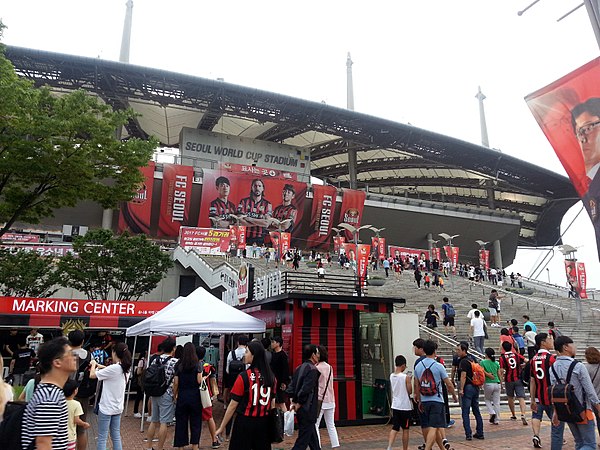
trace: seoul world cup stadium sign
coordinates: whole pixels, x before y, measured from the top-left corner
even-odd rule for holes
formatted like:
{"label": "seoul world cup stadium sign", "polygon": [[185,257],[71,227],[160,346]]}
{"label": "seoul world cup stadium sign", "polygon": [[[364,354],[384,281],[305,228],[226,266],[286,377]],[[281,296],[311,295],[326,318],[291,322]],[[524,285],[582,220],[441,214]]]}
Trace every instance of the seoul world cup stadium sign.
{"label": "seoul world cup stadium sign", "polygon": [[[308,149],[275,143],[244,138],[184,127],[181,132],[180,139],[180,151],[183,164],[203,167],[202,161],[211,161],[218,164],[229,163],[251,165],[263,168],[274,169],[284,172],[292,172],[298,174],[298,181],[310,182],[310,153]],[[212,165],[205,168],[217,168]],[[200,164],[188,160],[198,161]]]}

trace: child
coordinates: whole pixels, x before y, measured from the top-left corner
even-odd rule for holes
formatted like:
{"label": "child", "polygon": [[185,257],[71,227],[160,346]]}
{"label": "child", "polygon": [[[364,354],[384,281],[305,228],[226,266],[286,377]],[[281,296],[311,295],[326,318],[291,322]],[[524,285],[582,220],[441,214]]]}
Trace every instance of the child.
{"label": "child", "polygon": [[392,430],[390,431],[388,443],[388,450],[391,450],[398,432],[402,427],[402,442],[404,450],[408,450],[410,419],[412,408],[412,402],[410,396],[412,393],[412,378],[410,374],[405,374],[406,364],[406,359],[402,354],[395,357],[395,371],[390,375],[390,379],[392,395]]}
{"label": "child", "polygon": [[74,380],[68,379],[63,389],[67,401],[68,413],[68,450],[75,450],[77,446],[76,426],[80,426],[86,429],[90,427],[90,424],[81,420],[80,416],[84,413],[80,402],[74,399],[78,392],[78,383]]}
{"label": "child", "polygon": [[438,283],[439,291],[445,291],[444,283],[444,279],[440,276],[439,278],[438,276]]}
{"label": "child", "polygon": [[428,290],[430,287],[431,280],[430,277],[428,273],[425,273],[424,280],[424,285]]}
{"label": "child", "polygon": [[515,342],[515,347],[518,348],[520,354],[523,355],[525,354],[525,342],[523,337],[519,333],[519,329],[517,326],[513,326],[512,329],[512,335],[513,339]]}

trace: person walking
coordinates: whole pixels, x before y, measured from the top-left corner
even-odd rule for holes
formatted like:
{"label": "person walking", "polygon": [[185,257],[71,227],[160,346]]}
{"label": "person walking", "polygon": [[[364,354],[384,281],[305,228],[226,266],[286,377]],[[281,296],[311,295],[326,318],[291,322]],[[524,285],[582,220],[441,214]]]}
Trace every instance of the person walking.
{"label": "person walking", "polygon": [[383,262],[383,267],[385,271],[386,278],[390,277],[389,276],[390,265],[390,261],[388,259],[384,259]]}
{"label": "person walking", "polygon": [[124,404],[125,390],[129,373],[132,363],[132,356],[125,343],[120,342],[112,347],[112,364],[105,367],[100,367],[94,358],[90,364],[90,378],[94,379],[96,378],[102,383],[100,399],[96,398],[98,406],[98,431],[97,450],[106,450],[106,446],[109,433],[112,443],[113,450],[122,450],[122,442],[120,430],[121,420],[121,414],[124,408]]}
{"label": "person walking", "polygon": [[484,369],[485,373],[484,394],[484,400],[490,416],[489,422],[494,425],[499,425],[500,411],[500,398],[501,384],[499,375],[500,367],[499,363],[495,359],[495,350],[489,347],[485,349],[485,359],[479,362]]}
{"label": "person walking", "polygon": [[[462,417],[464,430],[465,430],[466,440],[479,439],[484,439],[483,421],[479,407],[479,387],[472,384],[473,374],[473,370],[471,366],[471,361],[467,353],[468,347],[464,343],[460,343],[456,349],[456,353],[459,358],[458,372],[459,384],[459,393],[461,404]],[[471,409],[476,420],[476,433],[472,434],[469,413]]]}
{"label": "person walking", "polygon": [[244,356],[244,362],[250,366],[240,374],[235,381],[230,393],[231,398],[223,419],[217,431],[217,436],[222,435],[228,422],[232,419],[234,413],[237,412],[229,444],[229,450],[271,450],[271,446],[268,429],[269,425],[269,410],[275,406],[275,400],[276,380],[269,366],[266,362],[264,346],[259,342],[253,341],[247,345]]}
{"label": "person walking", "polygon": [[173,384],[173,396],[175,403],[175,421],[174,447],[181,449],[190,444],[193,450],[198,450],[202,425],[202,405],[200,397],[200,386],[203,380],[202,367],[200,366],[195,345],[191,342],[187,342],[183,348],[183,354],[182,358],[178,360],[175,370]]}
{"label": "person walking", "polygon": [[508,399],[508,403],[511,414],[511,420],[517,420],[514,402],[516,396],[519,400],[521,415],[521,420],[524,426],[528,425],[525,415],[525,397],[524,386],[521,380],[521,376],[525,359],[521,354],[514,352],[512,345],[508,342],[503,342],[502,345],[504,351],[500,357],[500,378],[504,380],[506,392]]}
{"label": "person walking", "polygon": [[143,416],[139,411],[139,406],[142,401],[144,401],[143,409],[145,414],[149,413],[148,412],[148,399],[144,399],[143,384],[143,378],[144,370],[146,366],[146,358],[147,352],[143,351],[135,369],[135,376],[137,383],[136,394],[134,404],[134,411],[133,418],[140,418]]}
{"label": "person walking", "polygon": [[473,342],[475,349],[480,353],[484,354],[485,328],[485,322],[480,311],[476,309],[473,314],[473,318],[471,319],[470,324],[472,334]]}
{"label": "person walking", "polygon": [[319,426],[322,418],[324,418],[331,444],[331,448],[336,448],[340,446],[338,435],[335,425],[334,418],[335,412],[334,379],[333,369],[328,362],[328,352],[326,347],[322,346],[318,346],[320,356],[316,367],[319,371],[321,375],[319,378],[319,389],[318,398],[321,402],[321,408],[315,425],[317,431],[317,435],[319,439],[319,446],[321,442],[319,431]]}
{"label": "person walking", "polygon": [[289,383],[290,376],[289,365],[289,359],[287,354],[283,349],[283,340],[281,336],[273,336],[271,339],[272,356],[270,366],[277,380],[276,399],[276,406],[285,412],[287,411],[286,400],[287,399],[286,390]]}
{"label": "person walking", "polygon": [[402,440],[403,450],[408,450],[409,440],[409,431],[412,408],[411,395],[413,391],[412,386],[412,376],[405,373],[407,361],[403,355],[399,355],[395,357],[395,371],[390,376],[390,384],[392,396],[392,430],[390,430],[387,450],[391,450],[397,435],[402,427]]}
{"label": "person walking", "polygon": [[527,349],[528,359],[530,360],[534,357],[536,353],[535,340],[536,332],[534,332],[529,324],[524,326],[525,331],[525,335],[524,337]]}
{"label": "person walking", "polygon": [[418,267],[414,270],[414,278],[418,289],[421,289],[421,283],[422,275]]}
{"label": "person walking", "polygon": [[453,305],[449,301],[448,297],[443,297],[442,309],[444,316],[443,320],[443,324],[446,330],[446,334],[448,335],[448,331],[450,331],[453,339],[456,339],[456,333],[455,320],[456,312]]}
{"label": "person walking", "polygon": [[[590,376],[592,383],[597,395],[600,397],[600,351],[595,347],[591,346],[586,349],[585,353],[585,357],[586,361],[585,366]],[[596,418],[596,422],[599,435],[600,433],[600,413],[595,408],[594,411]]]}
{"label": "person walking", "polygon": [[500,327],[500,324],[498,322],[498,310],[499,308],[498,293],[496,289],[492,289],[488,301],[488,307],[490,314],[491,327]]}
{"label": "person walking", "polygon": [[319,370],[314,366],[320,361],[320,352],[317,346],[313,344],[308,344],[304,346],[302,355],[304,361],[295,371],[291,382],[287,392],[291,397],[291,409],[296,410],[296,417],[298,421],[298,437],[292,449],[293,450],[304,450],[308,447],[312,450],[320,450],[320,445],[315,426],[318,414],[318,387],[320,375]]}

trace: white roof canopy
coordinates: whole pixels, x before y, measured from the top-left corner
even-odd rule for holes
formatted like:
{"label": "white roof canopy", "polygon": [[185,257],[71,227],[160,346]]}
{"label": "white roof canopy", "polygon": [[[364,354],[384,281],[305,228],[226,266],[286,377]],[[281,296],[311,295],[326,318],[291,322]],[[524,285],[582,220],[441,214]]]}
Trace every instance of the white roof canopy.
{"label": "white roof canopy", "polygon": [[204,289],[200,287],[186,297],[179,297],[163,309],[152,316],[127,329],[126,336],[155,335],[183,335],[199,333],[263,333],[266,328],[265,322],[249,315],[233,307],[226,304]]}

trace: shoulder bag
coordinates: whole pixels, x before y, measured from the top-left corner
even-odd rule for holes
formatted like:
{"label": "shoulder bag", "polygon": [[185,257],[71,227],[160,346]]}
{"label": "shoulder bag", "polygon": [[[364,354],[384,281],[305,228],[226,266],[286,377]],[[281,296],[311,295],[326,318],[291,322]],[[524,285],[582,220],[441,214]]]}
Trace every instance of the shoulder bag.
{"label": "shoulder bag", "polygon": [[330,371],[325,388],[322,396],[321,399],[318,400],[318,406],[317,410],[319,416],[320,415],[322,408],[323,401],[327,391],[330,381],[332,374],[332,369],[330,366]]}

